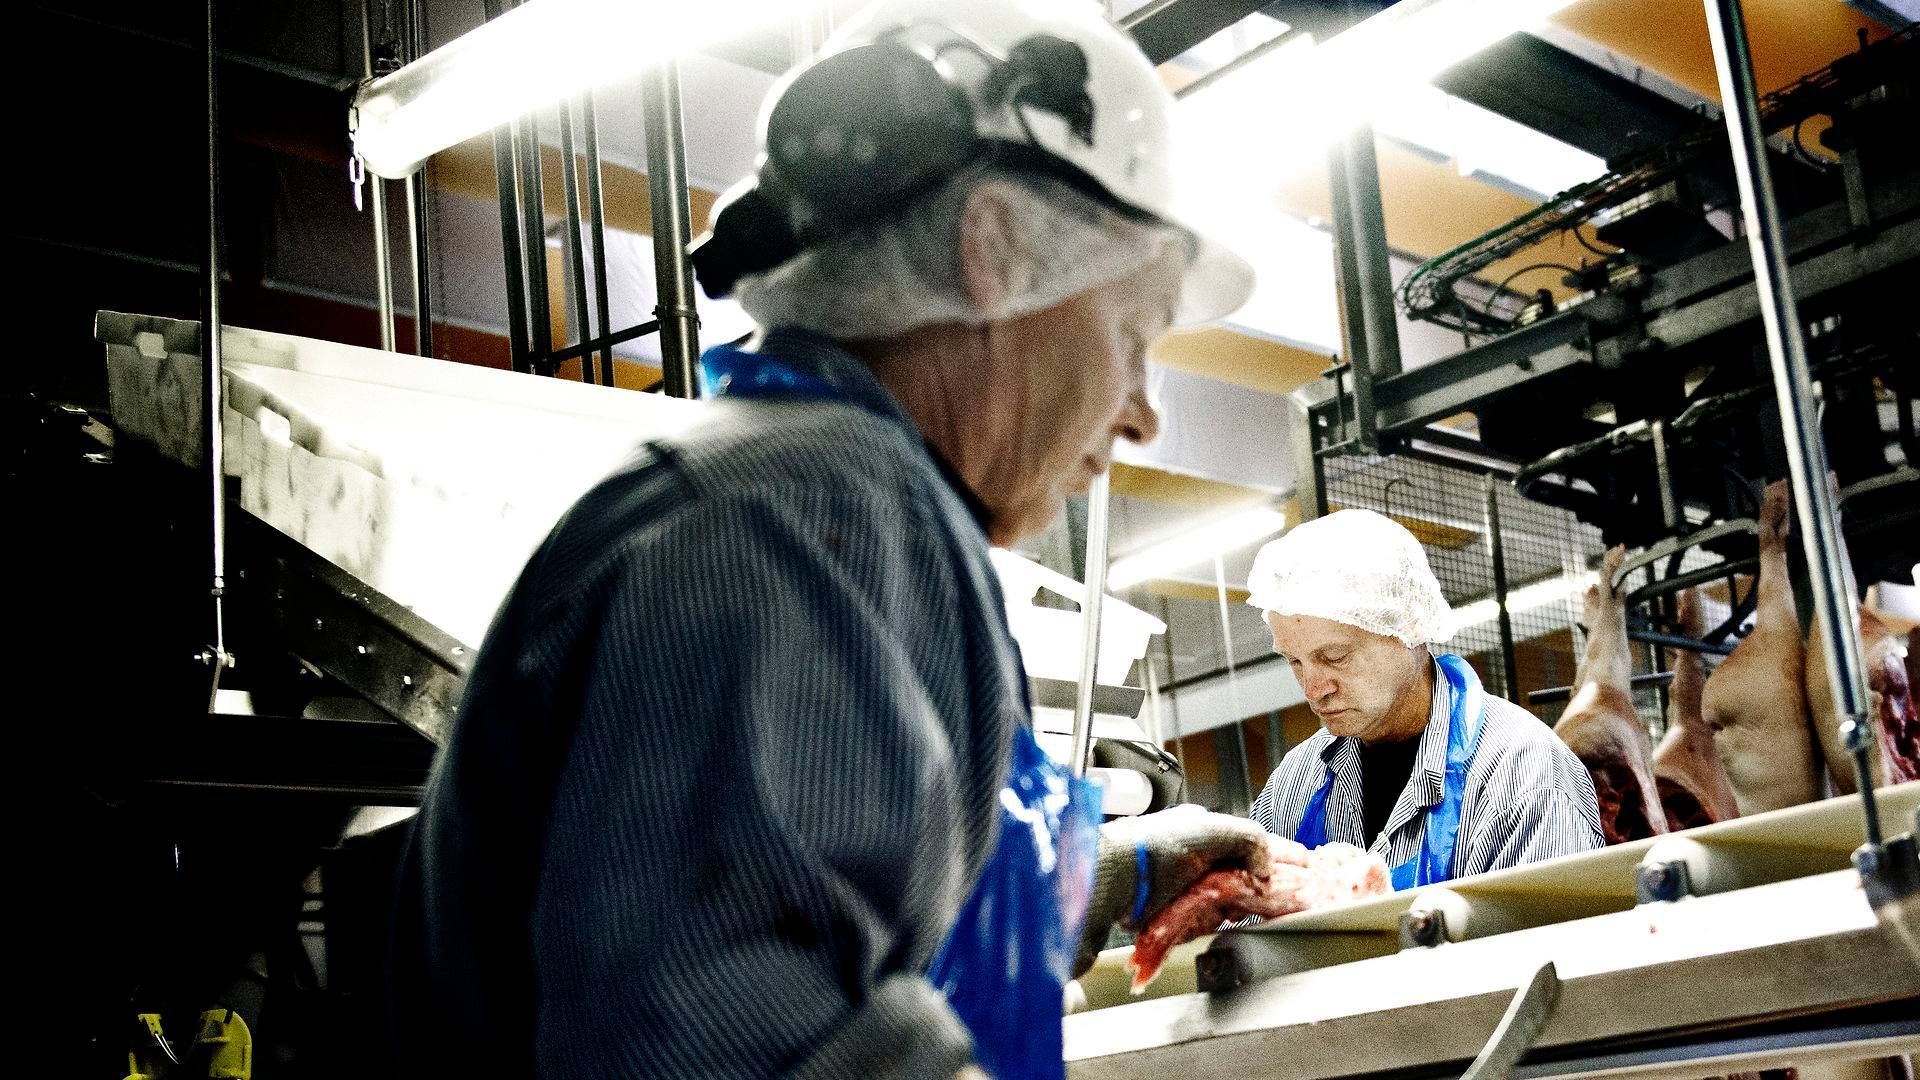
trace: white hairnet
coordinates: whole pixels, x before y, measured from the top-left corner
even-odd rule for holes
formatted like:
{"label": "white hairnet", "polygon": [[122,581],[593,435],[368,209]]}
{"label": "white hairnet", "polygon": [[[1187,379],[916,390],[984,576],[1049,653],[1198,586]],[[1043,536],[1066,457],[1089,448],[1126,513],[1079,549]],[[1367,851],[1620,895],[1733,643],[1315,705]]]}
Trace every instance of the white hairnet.
{"label": "white hairnet", "polygon": [[[902,211],[807,250],[770,271],[742,278],[735,289],[739,303],[762,327],[793,326],[841,340],[885,338],[941,322],[984,324],[1040,311],[1081,292],[1121,278],[1149,264],[1173,238],[1189,239],[1172,227],[1132,219],[1057,180],[993,167],[964,171],[939,190]],[[999,311],[974,310],[964,290],[959,265],[959,224],[966,197],[980,185],[1001,187],[1008,209],[1001,262],[1007,286]]]}
{"label": "white hairnet", "polygon": [[1257,554],[1249,578],[1249,603],[1266,611],[1328,619],[1401,640],[1410,647],[1443,643],[1454,635],[1454,617],[1418,540],[1404,527],[1385,515],[1363,509],[1345,509],[1304,523],[1264,546]]}

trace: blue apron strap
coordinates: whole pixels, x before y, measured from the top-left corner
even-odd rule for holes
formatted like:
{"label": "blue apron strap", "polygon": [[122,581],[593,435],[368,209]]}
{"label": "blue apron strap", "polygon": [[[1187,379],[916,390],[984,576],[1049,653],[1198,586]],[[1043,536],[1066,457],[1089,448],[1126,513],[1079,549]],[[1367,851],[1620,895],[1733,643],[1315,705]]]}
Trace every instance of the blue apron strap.
{"label": "blue apron strap", "polygon": [[1485,695],[1477,675],[1460,656],[1443,653],[1436,661],[1447,681],[1451,700],[1442,801],[1427,810],[1421,852],[1391,871],[1395,891],[1450,880],[1468,774],[1483,726]]}
{"label": "blue apron strap", "polygon": [[1328,765],[1326,779],[1310,798],[1305,808],[1299,825],[1293,839],[1309,850],[1317,848],[1327,843],[1326,823],[1326,806],[1336,778],[1332,770]]}
{"label": "blue apron strap", "polygon": [[700,358],[702,390],[704,396],[768,397],[843,398],[841,392],[825,380],[799,371],[767,354],[748,351],[730,343],[705,349]]}

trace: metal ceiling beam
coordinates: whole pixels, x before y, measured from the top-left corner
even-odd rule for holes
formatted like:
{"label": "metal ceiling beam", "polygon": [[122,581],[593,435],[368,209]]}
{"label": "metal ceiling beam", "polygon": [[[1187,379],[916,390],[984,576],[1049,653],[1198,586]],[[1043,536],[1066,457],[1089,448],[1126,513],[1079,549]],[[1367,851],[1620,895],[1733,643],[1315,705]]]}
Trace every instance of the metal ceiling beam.
{"label": "metal ceiling beam", "polygon": [[1120,25],[1130,32],[1150,60],[1157,65],[1183,53],[1195,45],[1267,6],[1269,0],[1157,0],[1120,20]]}
{"label": "metal ceiling beam", "polygon": [[1597,156],[1607,158],[1668,141],[1700,123],[1691,110],[1570,54],[1530,34],[1516,33],[1443,72],[1435,83],[1441,90]]}

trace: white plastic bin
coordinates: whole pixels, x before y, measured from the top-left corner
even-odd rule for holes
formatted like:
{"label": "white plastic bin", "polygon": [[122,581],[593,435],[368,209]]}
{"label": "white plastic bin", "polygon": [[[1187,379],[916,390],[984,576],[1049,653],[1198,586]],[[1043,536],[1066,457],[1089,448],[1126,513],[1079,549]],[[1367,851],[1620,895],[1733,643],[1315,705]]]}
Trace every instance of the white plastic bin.
{"label": "white plastic bin", "polygon": [[[1085,585],[1016,554],[996,549],[990,554],[1000,576],[1012,632],[1020,646],[1029,676],[1075,682],[1079,681],[1085,620],[1081,612],[1035,606],[1032,599],[1043,590],[1079,605],[1085,600]],[[1104,685],[1123,685],[1134,662],[1145,656],[1152,635],[1164,633],[1167,626],[1159,619],[1108,594],[1103,601],[1096,681]]]}

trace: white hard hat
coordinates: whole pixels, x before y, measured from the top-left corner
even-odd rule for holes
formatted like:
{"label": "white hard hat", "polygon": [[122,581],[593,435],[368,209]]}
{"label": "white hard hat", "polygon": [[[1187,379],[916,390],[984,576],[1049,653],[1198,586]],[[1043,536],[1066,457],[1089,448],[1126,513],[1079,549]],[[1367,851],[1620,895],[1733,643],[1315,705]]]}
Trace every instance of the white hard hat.
{"label": "white hard hat", "polygon": [[1345,509],[1304,523],[1262,547],[1249,574],[1250,605],[1283,615],[1307,615],[1344,623],[1379,635],[1397,638],[1410,647],[1443,643],[1454,635],[1454,617],[1417,537],[1393,519],[1366,509]]}
{"label": "white hard hat", "polygon": [[[761,115],[762,166],[752,185],[731,194],[715,212],[715,239],[724,249],[707,252],[701,273],[710,293],[730,287],[728,272],[759,273],[778,252],[749,251],[745,269],[726,261],[746,244],[727,236],[722,218],[742,196],[761,192],[761,205],[744,204],[736,217],[764,233],[771,205],[796,226],[795,250],[805,243],[810,220],[831,224],[837,207],[897,202],[954,173],[960,155],[939,149],[952,144],[1019,166],[1035,167],[1087,188],[1124,213],[1172,225],[1193,238],[1194,248],[1174,323],[1190,326],[1222,318],[1241,307],[1252,290],[1253,270],[1246,261],[1175,217],[1171,135],[1172,98],[1133,39],[1109,22],[1094,0],[880,0],[838,30],[812,65],[789,74],[771,92]],[[828,209],[794,211],[797,189]]]}

